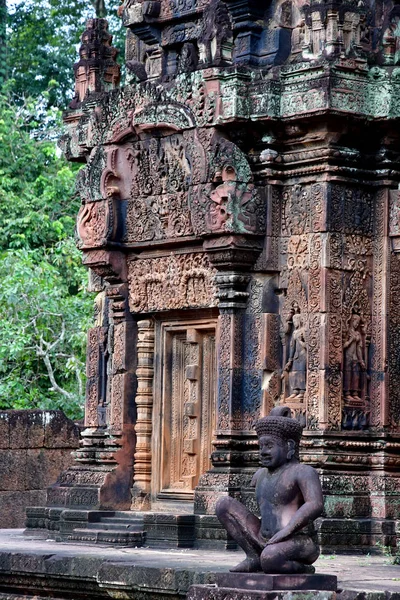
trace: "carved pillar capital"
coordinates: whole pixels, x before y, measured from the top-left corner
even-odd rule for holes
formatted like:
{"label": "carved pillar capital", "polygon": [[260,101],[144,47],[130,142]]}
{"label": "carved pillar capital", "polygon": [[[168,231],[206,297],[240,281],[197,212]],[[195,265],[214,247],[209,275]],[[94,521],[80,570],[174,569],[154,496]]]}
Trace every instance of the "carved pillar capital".
{"label": "carved pillar capital", "polygon": [[253,266],[263,247],[263,239],[238,235],[223,235],[221,236],[212,238],[204,241],[203,247],[209,258],[211,265],[221,271],[233,270],[247,272]]}
{"label": "carved pillar capital", "polygon": [[251,275],[238,272],[231,271],[227,272],[218,273],[215,278],[215,282],[217,286],[217,296],[219,300],[219,305],[220,309],[242,309],[246,307],[249,294],[247,290]]}
{"label": "carved pillar capital", "polygon": [[220,237],[207,240],[204,242],[203,246],[209,258],[210,264],[218,270],[215,279],[220,309],[245,309],[249,295],[247,289],[251,276],[249,271],[254,264],[262,249],[262,242],[256,239],[248,239],[243,236],[220,236]]}
{"label": "carved pillar capital", "polygon": [[83,257],[83,264],[86,266],[91,268],[95,273],[106,281],[112,284],[118,284],[127,280],[127,274],[126,257],[122,252],[118,251],[99,249],[100,250],[95,250],[84,252]]}

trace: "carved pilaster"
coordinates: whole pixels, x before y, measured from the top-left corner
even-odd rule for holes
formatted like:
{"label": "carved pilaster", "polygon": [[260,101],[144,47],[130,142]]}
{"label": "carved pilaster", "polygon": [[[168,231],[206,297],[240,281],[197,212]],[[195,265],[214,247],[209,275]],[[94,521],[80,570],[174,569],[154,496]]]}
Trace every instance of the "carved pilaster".
{"label": "carved pilaster", "polygon": [[[215,280],[220,312],[218,321],[217,362],[218,383],[216,409],[216,433],[214,441],[214,450],[211,456],[212,468],[201,477],[195,493],[195,512],[199,514],[213,514],[218,497],[226,493],[233,495],[250,483],[250,471],[258,462],[257,442],[254,433],[249,426],[245,400],[248,382],[246,374],[244,350],[245,342],[244,330],[248,300],[250,295],[251,268],[263,247],[256,238],[250,240],[240,236],[228,236],[205,241],[204,245],[212,265],[218,270]],[[261,405],[261,375],[258,390]],[[252,375],[250,367],[247,371]],[[238,469],[242,471],[239,476]]]}
{"label": "carved pilaster", "polygon": [[131,497],[130,490],[132,479],[133,459],[135,436],[134,427],[133,400],[135,389],[136,354],[127,350],[136,344],[136,325],[129,312],[127,298],[127,286],[123,284],[109,286],[96,297],[96,325],[88,331],[86,408],[85,413],[85,428],[81,435],[80,447],[75,453],[76,464],[60,477],[60,482],[49,490],[47,502],[49,506],[65,505],[74,508],[106,509],[111,508],[123,510],[130,508]]}
{"label": "carved pilaster", "polygon": [[150,320],[143,320],[138,322],[137,362],[137,389],[136,400],[137,416],[135,429],[136,433],[136,449],[134,457],[134,473],[133,477],[134,483],[132,491],[133,500],[132,505],[132,510],[150,510],[151,472],[151,449],[152,427],[153,392],[154,362],[154,322]]}

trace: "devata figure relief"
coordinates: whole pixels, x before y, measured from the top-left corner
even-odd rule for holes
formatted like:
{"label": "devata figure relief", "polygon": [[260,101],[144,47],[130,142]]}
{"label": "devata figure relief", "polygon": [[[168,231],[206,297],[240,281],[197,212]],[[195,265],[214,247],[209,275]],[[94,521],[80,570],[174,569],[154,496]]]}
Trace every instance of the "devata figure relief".
{"label": "devata figure relief", "polygon": [[349,323],[348,329],[343,346],[344,352],[343,377],[343,392],[346,403],[362,402],[363,389],[367,378],[364,345],[364,335],[365,337],[364,325],[360,315],[352,313]]}
{"label": "devata figure relief", "polygon": [[228,532],[244,550],[247,556],[243,561],[231,570],[236,572],[295,573],[314,573],[313,563],[318,557],[319,553],[313,521],[323,513],[323,499],[320,481],[317,472],[311,467],[305,464],[299,464],[299,444],[302,433],[302,428],[298,421],[290,417],[290,408],[281,406],[273,409],[268,417],[264,417],[256,423],[255,428],[259,439],[261,468],[254,475],[252,483],[255,487],[256,498],[262,519],[254,515],[242,504],[230,496],[221,498],[217,504],[216,511],[217,516]]}
{"label": "devata figure relief", "polygon": [[284,372],[289,374],[289,384],[290,396],[286,399],[290,400],[303,401],[306,388],[307,356],[307,346],[306,342],[304,320],[301,314],[295,313],[292,318],[293,326],[293,331],[290,343],[288,360],[284,368]]}

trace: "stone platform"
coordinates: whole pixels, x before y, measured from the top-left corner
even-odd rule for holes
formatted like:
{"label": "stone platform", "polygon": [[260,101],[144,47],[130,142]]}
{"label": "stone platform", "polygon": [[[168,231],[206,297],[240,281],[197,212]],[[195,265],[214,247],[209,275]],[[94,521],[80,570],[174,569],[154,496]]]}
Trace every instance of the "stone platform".
{"label": "stone platform", "polygon": [[[35,535],[25,536],[23,530],[0,530],[0,600],[24,600],[47,598],[83,600],[98,600],[105,598],[147,600],[167,598],[174,600],[185,598],[190,587],[194,585],[215,584],[218,578],[224,578],[229,569],[243,559],[242,551],[224,551],[179,549],[167,550],[143,548],[113,548],[105,546],[54,542]],[[400,567],[390,564],[389,558],[383,556],[327,555],[319,558],[316,564],[317,574],[336,575],[338,579],[338,600],[397,600],[400,596]],[[318,597],[326,593],[322,591],[312,595],[314,599]],[[304,600],[305,592],[295,592]],[[278,592],[273,596],[278,599]]]}

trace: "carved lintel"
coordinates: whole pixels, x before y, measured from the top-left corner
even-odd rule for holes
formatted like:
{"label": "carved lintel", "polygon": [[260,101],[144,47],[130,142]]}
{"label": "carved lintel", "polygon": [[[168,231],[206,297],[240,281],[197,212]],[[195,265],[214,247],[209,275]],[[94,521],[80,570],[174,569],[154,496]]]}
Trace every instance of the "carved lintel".
{"label": "carved lintel", "polygon": [[184,253],[171,253],[167,255],[135,260],[129,260],[128,270],[129,286],[129,299],[131,311],[136,313],[174,309],[204,307],[216,306],[217,302],[213,277],[215,270],[211,268],[206,254],[202,252]]}

